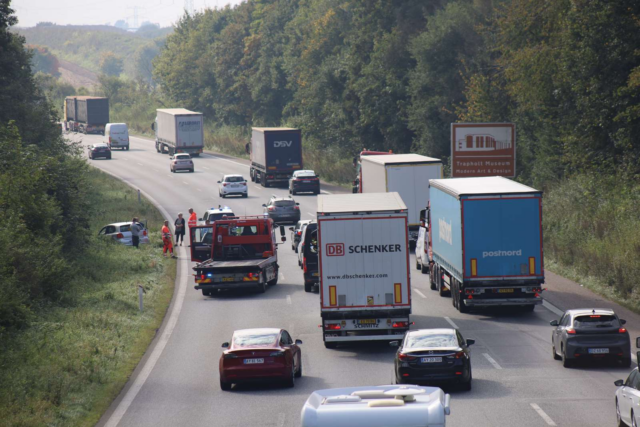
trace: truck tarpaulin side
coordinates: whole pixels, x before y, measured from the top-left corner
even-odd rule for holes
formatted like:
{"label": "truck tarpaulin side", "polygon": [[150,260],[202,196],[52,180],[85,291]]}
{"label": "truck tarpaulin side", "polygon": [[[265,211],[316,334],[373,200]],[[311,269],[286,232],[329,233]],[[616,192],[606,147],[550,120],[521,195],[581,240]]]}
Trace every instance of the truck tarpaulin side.
{"label": "truck tarpaulin side", "polygon": [[301,133],[299,129],[285,128],[252,128],[251,148],[250,146],[251,166],[250,174],[252,181],[259,182],[264,186],[277,183],[286,183],[295,171],[303,168]]}
{"label": "truck tarpaulin side", "polygon": [[156,150],[159,152],[167,152],[171,155],[178,153],[188,153],[192,155],[199,155],[203,150],[204,146],[203,123],[203,113],[195,112],[180,108],[174,109],[158,109],[155,123],[153,127],[156,135]]}

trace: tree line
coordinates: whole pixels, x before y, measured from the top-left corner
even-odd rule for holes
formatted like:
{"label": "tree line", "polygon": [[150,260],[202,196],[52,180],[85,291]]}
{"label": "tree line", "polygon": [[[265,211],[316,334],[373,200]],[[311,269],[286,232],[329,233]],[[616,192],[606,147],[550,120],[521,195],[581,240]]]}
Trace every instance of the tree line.
{"label": "tree line", "polygon": [[516,122],[517,128],[519,179],[543,187],[566,176],[587,171],[636,175],[640,170],[638,135],[640,114],[640,2],[629,0],[429,0],[250,0],[235,6],[182,16],[154,62],[153,76],[174,105],[202,111],[208,120],[220,126],[274,126],[286,124],[303,128],[307,149],[337,150],[348,156],[364,148],[412,152],[447,159],[450,152],[450,123],[461,121]]}

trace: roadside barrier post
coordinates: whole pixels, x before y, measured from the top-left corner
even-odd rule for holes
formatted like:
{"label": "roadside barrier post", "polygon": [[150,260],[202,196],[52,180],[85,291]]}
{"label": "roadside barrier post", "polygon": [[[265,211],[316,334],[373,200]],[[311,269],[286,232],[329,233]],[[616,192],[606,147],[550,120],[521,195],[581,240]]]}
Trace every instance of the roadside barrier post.
{"label": "roadside barrier post", "polygon": [[143,295],[145,292],[145,291],[142,285],[138,285],[139,303],[139,308],[140,312],[143,312]]}
{"label": "roadside barrier post", "polygon": [[137,191],[138,197],[138,201],[140,205],[141,202],[141,193],[139,189]]}

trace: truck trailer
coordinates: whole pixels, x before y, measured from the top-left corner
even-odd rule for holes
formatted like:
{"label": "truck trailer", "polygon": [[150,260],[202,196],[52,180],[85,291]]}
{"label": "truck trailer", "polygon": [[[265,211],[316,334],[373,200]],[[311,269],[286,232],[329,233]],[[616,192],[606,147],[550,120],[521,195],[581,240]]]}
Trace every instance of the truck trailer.
{"label": "truck trailer", "polygon": [[251,141],[246,147],[247,152],[250,156],[251,163],[250,170],[250,177],[253,182],[259,182],[264,188],[274,184],[280,185],[287,184],[294,171],[302,169],[303,165],[301,133],[299,129],[287,128],[265,128],[253,127]]}
{"label": "truck trailer", "polygon": [[409,264],[409,246],[407,232],[408,211],[399,194],[392,192],[386,193],[330,195],[319,195],[317,211],[321,310],[323,339],[326,348],[332,348],[341,343],[360,341],[390,341],[402,339],[410,325],[411,302]]}
{"label": "truck trailer", "polygon": [[544,280],[542,232],[542,192],[503,177],[483,177],[477,178],[431,179],[430,206],[427,210],[433,259],[430,268],[431,288],[444,296],[450,293],[453,305],[462,313],[476,307],[520,306],[529,311],[542,302],[541,293]]}
{"label": "truck trailer", "polygon": [[204,145],[203,124],[203,113],[195,112],[182,108],[175,108],[173,109],[157,109],[157,113],[155,121],[151,127],[155,132],[155,146],[158,153],[167,153],[172,156],[176,153],[187,153],[194,157],[199,156],[203,151]]}
{"label": "truck trailer", "polygon": [[392,154],[390,155],[372,155],[361,157],[361,175],[360,188],[362,193],[398,192],[408,209],[408,221],[409,239],[411,247],[415,247],[420,225],[419,214],[421,209],[429,203],[429,180],[442,178],[443,169],[442,160],[415,154]]}
{"label": "truck trailer", "polygon": [[108,98],[87,96],[71,96],[65,98],[64,112],[67,129],[75,132],[99,134],[104,135],[106,123],[109,123],[109,105]]}

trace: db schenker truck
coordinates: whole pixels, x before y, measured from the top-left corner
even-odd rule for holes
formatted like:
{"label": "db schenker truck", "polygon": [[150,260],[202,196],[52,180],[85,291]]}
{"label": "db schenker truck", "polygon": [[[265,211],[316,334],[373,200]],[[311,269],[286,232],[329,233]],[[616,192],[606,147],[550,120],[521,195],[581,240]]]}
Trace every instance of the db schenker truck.
{"label": "db schenker truck", "polygon": [[360,188],[362,193],[398,192],[408,209],[408,222],[409,240],[411,247],[415,247],[417,241],[420,224],[419,214],[421,209],[428,204],[430,191],[428,183],[430,179],[442,179],[443,169],[442,160],[415,154],[392,154],[390,155],[382,155],[366,156],[361,158],[361,177]]}
{"label": "db schenker truck", "polygon": [[317,211],[321,310],[323,339],[326,348],[333,348],[341,343],[381,340],[389,341],[402,339],[410,326],[411,301],[409,263],[409,246],[407,232],[408,211],[399,194],[392,192],[386,193],[328,195],[319,195]]}
{"label": "db schenker truck", "polygon": [[303,163],[301,133],[299,129],[287,128],[265,128],[253,127],[251,140],[245,148],[250,157],[251,162],[250,171],[250,177],[253,182],[258,182],[264,187],[268,187],[273,184],[287,184],[294,171],[302,169]]}
{"label": "db schenker truck", "polygon": [[431,289],[438,290],[442,297],[450,292],[453,304],[461,313],[477,307],[520,306],[529,311],[542,302],[541,296],[544,279],[542,233],[542,192],[503,177],[431,179],[430,206],[427,210],[433,259],[430,270]]}
{"label": "db schenker truck", "polygon": [[157,113],[155,121],[151,127],[155,132],[155,145],[158,153],[168,153],[172,156],[176,153],[187,153],[194,157],[199,156],[203,151],[204,146],[203,125],[203,117],[202,113],[190,111],[183,108],[175,108],[173,109],[157,109]]}
{"label": "db schenker truck", "polygon": [[109,105],[108,98],[87,96],[70,96],[65,98],[64,109],[64,116],[66,124],[68,130],[75,132],[100,134],[104,135],[106,123],[109,123]]}

